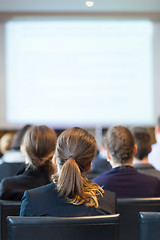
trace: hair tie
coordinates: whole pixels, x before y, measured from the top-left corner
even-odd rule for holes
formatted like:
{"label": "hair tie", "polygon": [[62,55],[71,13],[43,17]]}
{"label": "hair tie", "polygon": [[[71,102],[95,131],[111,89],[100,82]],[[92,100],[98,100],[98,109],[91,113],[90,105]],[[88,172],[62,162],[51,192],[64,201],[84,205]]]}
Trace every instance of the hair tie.
{"label": "hair tie", "polygon": [[71,158],[75,159],[75,156],[74,155],[70,155],[66,160],[67,160]]}

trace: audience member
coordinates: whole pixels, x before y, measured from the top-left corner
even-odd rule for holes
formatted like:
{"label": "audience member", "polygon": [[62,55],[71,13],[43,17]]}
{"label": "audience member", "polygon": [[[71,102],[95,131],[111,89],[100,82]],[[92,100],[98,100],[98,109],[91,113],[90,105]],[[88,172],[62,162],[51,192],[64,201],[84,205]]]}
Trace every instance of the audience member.
{"label": "audience member", "polygon": [[20,150],[20,147],[24,136],[26,132],[31,126],[32,125],[26,125],[22,128],[16,133],[11,145],[11,149],[4,154],[2,160],[5,162],[13,163],[14,162],[24,162],[25,160]]}
{"label": "audience member", "polygon": [[99,174],[107,170],[110,170],[112,167],[108,161],[107,160],[107,156],[106,151],[103,145],[102,144],[99,148],[98,154],[96,156],[93,161],[92,166],[92,171],[98,174]]}
{"label": "audience member", "polygon": [[137,146],[137,152],[134,159],[133,166],[135,168],[140,172],[149,175],[154,176],[160,179],[160,171],[156,170],[152,165],[148,163],[148,155],[151,151],[152,147],[151,146],[151,137],[149,131],[145,128],[139,127],[135,127],[131,129],[131,131],[134,137],[135,142]]}
{"label": "audience member", "polygon": [[73,216],[71,217],[111,214],[115,213],[116,207],[116,199],[113,193],[106,191],[104,193],[103,189],[96,184],[88,180],[84,175],[85,172],[89,170],[96,151],[96,142],[94,137],[85,130],[77,127],[75,127],[65,131],[58,137],[56,151],[54,159],[55,164],[57,164],[58,171],[58,175],[54,178],[54,182],[46,186],[32,190],[26,191],[22,200],[20,215],[23,216],[51,216],[64,217]]}
{"label": "audience member", "polygon": [[21,200],[22,197],[25,190],[38,187],[47,184],[51,182],[51,175],[55,172],[52,162],[52,158],[55,150],[56,144],[56,134],[51,128],[44,126],[31,126],[27,131],[23,139],[21,147],[22,151],[25,156],[27,165],[25,167],[17,176],[9,177],[2,180],[0,188],[0,198],[4,200]]}
{"label": "audience member", "polygon": [[136,146],[134,142],[134,139],[130,131],[126,128],[122,126],[115,126],[110,128],[107,132],[105,140],[107,152],[107,156],[113,168],[109,171],[103,173],[94,179],[93,181],[106,189],[116,193],[117,197],[121,198],[130,197],[160,197],[160,182],[157,178],[143,174],[139,173],[133,166],[133,158],[136,153]]}
{"label": "audience member", "polygon": [[156,143],[152,145],[152,150],[148,156],[149,162],[150,163],[158,170],[160,171],[160,117],[159,115],[156,126],[155,127],[155,133]]}
{"label": "audience member", "polygon": [[18,131],[15,135],[12,142],[10,147],[11,149],[5,152],[2,158],[1,157],[0,172],[0,181],[4,178],[16,175],[21,168],[24,168],[25,164],[25,159],[20,150],[20,146],[23,139],[25,132],[32,126],[30,125],[26,125]]}
{"label": "audience member", "polygon": [[1,137],[0,142],[0,152],[4,155],[7,151],[11,149],[11,145],[13,141],[14,137],[14,134],[9,132],[5,134]]}
{"label": "audience member", "polygon": [[92,179],[96,177],[102,173],[103,172],[111,169],[112,167],[108,161],[107,160],[106,150],[105,149],[103,145],[100,145],[99,150],[98,148],[97,153],[95,157],[92,162],[92,167],[90,171],[86,174],[86,176],[88,179]]}

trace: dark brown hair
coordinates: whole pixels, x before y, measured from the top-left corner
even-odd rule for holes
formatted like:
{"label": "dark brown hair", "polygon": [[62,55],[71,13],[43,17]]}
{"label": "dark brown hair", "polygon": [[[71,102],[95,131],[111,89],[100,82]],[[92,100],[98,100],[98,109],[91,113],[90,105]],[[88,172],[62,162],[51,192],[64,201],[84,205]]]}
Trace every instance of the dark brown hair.
{"label": "dark brown hair", "polygon": [[28,124],[26,125],[22,128],[16,133],[11,145],[11,149],[18,150],[20,150],[20,147],[23,140],[23,138],[26,132],[32,125]]}
{"label": "dark brown hair", "polygon": [[141,160],[146,157],[147,157],[150,152],[151,148],[151,137],[149,131],[148,132],[147,128],[139,127],[135,127],[131,129],[131,131],[134,137],[135,141],[135,142],[137,145],[137,152],[135,156],[137,159]]}
{"label": "dark brown hair", "polygon": [[60,173],[57,179],[57,188],[59,193],[63,196],[70,202],[74,204],[79,205],[84,203],[88,206],[98,207],[97,195],[101,194],[102,196],[103,191],[98,185],[88,180],[83,174],[88,170],[95,155],[96,147],[96,141],[94,137],[88,133],[85,129],[75,127],[65,131],[59,136],[57,140],[56,155],[59,167],[60,167]]}
{"label": "dark brown hair", "polygon": [[118,125],[120,126],[114,126],[112,127],[108,130],[104,139],[104,142],[108,151],[114,159],[115,161],[119,163],[124,164],[128,162],[133,158],[134,152],[134,139],[130,131],[126,127],[122,126]]}
{"label": "dark brown hair", "polygon": [[22,146],[23,149],[24,147],[24,150],[29,158],[30,162],[31,165],[35,167],[43,166],[47,166],[50,170],[50,171],[52,175],[54,171],[52,162],[52,158],[55,151],[56,143],[56,139],[57,139],[55,131],[50,128],[46,126],[42,125],[43,126],[34,126],[30,127],[28,131],[26,133],[23,139]]}

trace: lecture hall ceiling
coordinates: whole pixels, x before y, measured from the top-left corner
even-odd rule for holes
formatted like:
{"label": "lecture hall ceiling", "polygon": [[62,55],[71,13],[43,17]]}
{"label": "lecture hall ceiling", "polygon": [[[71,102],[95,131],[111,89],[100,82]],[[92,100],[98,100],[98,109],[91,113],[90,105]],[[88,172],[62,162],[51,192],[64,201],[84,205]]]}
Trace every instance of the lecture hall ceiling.
{"label": "lecture hall ceiling", "polygon": [[114,0],[110,1],[106,0],[93,0],[94,2],[94,6],[90,8],[86,7],[85,2],[84,0],[0,0],[0,12],[160,12],[160,0]]}

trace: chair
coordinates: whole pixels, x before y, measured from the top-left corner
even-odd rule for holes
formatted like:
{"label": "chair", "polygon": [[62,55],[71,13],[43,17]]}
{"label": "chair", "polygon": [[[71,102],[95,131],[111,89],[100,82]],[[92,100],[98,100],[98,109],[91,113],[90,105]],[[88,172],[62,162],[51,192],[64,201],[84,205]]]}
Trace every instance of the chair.
{"label": "chair", "polygon": [[73,239],[80,240],[88,240],[90,239],[95,240],[99,239],[100,240],[118,240],[119,232],[118,233],[119,227],[119,214],[113,215],[106,215],[90,217],[67,217],[63,218],[55,217],[7,217],[8,225],[8,240],[36,240],[34,239],[43,240],[69,240]]}
{"label": "chair", "polygon": [[18,216],[19,214],[21,202],[0,200],[0,240],[7,240],[7,219],[6,221],[7,216],[11,215],[14,216]]}
{"label": "chair", "polygon": [[160,239],[160,213],[152,212],[140,212],[139,216],[140,218],[140,240],[155,240]]}
{"label": "chair", "polygon": [[118,207],[120,215],[120,240],[139,240],[139,213],[140,211],[151,212],[160,212],[160,198],[124,198],[122,199],[118,199]]}

